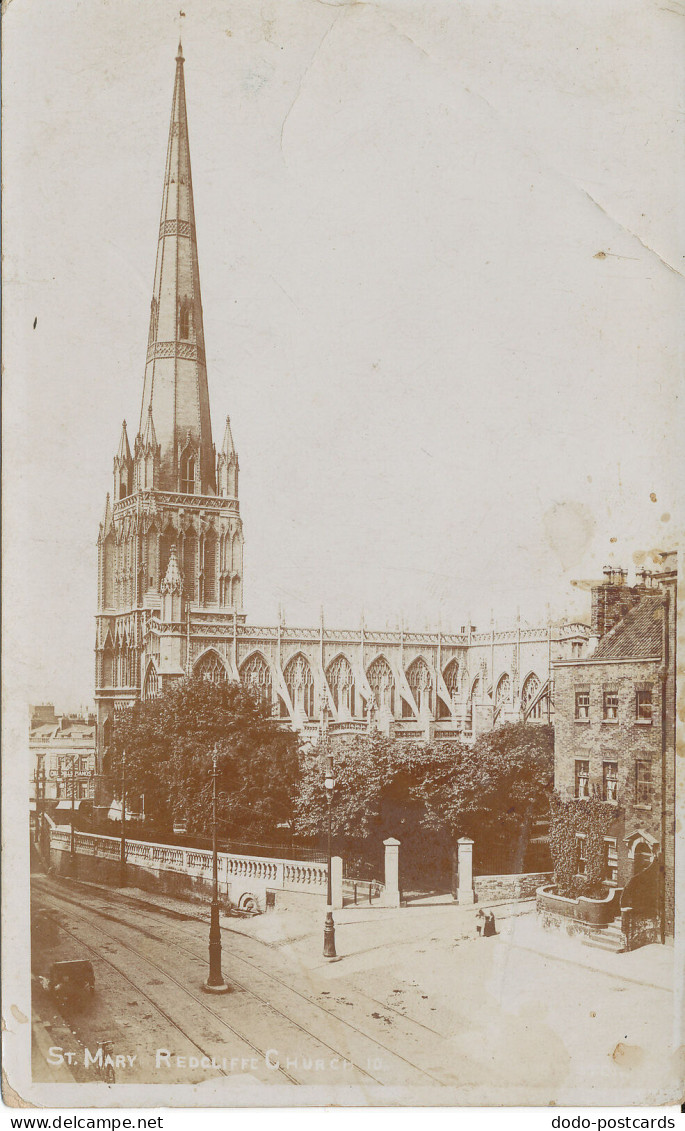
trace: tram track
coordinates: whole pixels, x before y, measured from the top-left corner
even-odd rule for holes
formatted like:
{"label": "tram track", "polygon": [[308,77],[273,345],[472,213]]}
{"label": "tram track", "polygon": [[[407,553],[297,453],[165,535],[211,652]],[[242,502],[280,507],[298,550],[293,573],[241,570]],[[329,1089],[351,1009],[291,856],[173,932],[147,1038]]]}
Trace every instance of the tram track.
{"label": "tram track", "polygon": [[[373,1042],[374,1049],[385,1052],[391,1058],[402,1063],[413,1072],[422,1074],[429,1083],[443,1085],[443,1080],[387,1045],[377,1035],[366,1032],[353,1023],[301,991],[271,971],[266,970],[247,956],[241,947],[239,953],[234,947],[231,951],[231,961],[242,963],[257,972],[260,977],[274,983],[338,1025],[342,1026],[367,1041]],[[231,972],[230,981],[234,986],[257,1000],[311,1039],[314,1034]],[[139,932],[161,944],[165,943],[164,939],[137,923],[130,923],[114,915],[111,903],[103,901],[104,909],[96,907],[92,901],[89,908],[96,914],[117,923],[126,929]],[[423,1023],[407,1017],[387,1003],[365,994],[368,1001],[392,1012],[410,1026],[418,1026],[433,1037],[442,1035]],[[106,931],[97,924],[91,924],[108,938],[123,945],[160,970],[148,956]],[[175,941],[174,946],[176,950],[199,962],[205,962],[205,956]],[[83,910],[83,904],[65,893],[49,892],[51,897]],[[348,1057],[351,1064],[373,1084],[383,1084],[367,1069]],[[155,911],[136,906],[136,915],[143,914],[155,920]],[[341,1052],[320,1037],[315,1039],[338,1057]],[[234,940],[243,938],[240,932],[231,932],[229,928],[221,928],[231,933]],[[200,916],[189,916],[190,921],[205,922]],[[202,1005],[207,1009],[206,1003],[201,1001]]]}

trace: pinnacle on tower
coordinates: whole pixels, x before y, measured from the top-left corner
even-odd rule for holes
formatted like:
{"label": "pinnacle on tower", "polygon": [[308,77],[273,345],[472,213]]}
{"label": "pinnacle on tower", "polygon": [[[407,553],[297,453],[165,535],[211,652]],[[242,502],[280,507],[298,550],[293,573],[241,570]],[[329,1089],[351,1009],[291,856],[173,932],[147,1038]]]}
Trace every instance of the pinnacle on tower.
{"label": "pinnacle on tower", "polygon": [[102,538],[107,537],[111,528],[113,519],[112,510],[109,492],[107,492],[105,508],[102,522],[100,528],[100,533]]}
{"label": "pinnacle on tower", "polygon": [[222,448],[217,458],[217,488],[220,495],[226,497],[238,497],[238,480],[239,464],[233,441],[229,417],[227,416]]}
{"label": "pinnacle on tower", "polygon": [[172,544],[169,559],[165,576],[160,586],[160,592],[163,594],[177,594],[181,595],[183,592],[183,577],[178,562],[176,554],[176,547]]}
{"label": "pinnacle on tower", "polygon": [[114,481],[114,496],[115,502],[125,499],[133,491],[133,463],[127,434],[126,421],[122,422],[122,429],[119,446],[113,463]]}
{"label": "pinnacle on tower", "polygon": [[187,121],[182,47],[179,43],[173,95],[151,311],[145,376],[139,430],[142,435],[149,409],[153,409],[156,432],[160,447],[160,471],[158,487],[164,491],[178,491],[188,478],[183,465],[190,451],[185,440],[189,433],[193,457],[199,466],[193,493],[214,494],[216,489],[216,471],[211,429],[202,308]]}
{"label": "pinnacle on tower", "polygon": [[131,460],[131,454],[127,431],[126,421],[122,421],[122,429],[119,446],[116,458],[121,464]]}
{"label": "pinnacle on tower", "polygon": [[152,407],[151,403],[148,407],[147,417],[144,430],[141,437],[143,449],[147,451],[155,451],[158,445],[153,418]]}

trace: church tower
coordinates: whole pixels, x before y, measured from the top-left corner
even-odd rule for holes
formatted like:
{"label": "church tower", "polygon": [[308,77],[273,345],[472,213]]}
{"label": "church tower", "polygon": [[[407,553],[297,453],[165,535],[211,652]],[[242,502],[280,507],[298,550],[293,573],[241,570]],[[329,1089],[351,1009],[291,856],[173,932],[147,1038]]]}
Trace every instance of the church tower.
{"label": "church tower", "polygon": [[218,456],[212,438],[184,81],[184,57],[178,45],[140,416],[132,452],[125,421],[113,465],[113,489],[107,500],[98,538],[98,602],[96,644],[96,698],[98,705],[98,744],[100,759],[108,743],[109,729],[115,711],[157,691],[191,670],[188,649],[192,616],[225,631],[243,621],[243,534],[238,501],[238,461],[228,420]]}

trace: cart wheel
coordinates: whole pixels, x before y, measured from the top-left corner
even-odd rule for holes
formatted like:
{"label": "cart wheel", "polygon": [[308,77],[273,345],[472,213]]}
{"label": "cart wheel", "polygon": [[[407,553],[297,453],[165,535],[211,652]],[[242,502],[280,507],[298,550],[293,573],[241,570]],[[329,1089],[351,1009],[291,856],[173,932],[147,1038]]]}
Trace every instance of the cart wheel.
{"label": "cart wheel", "polygon": [[251,912],[258,912],[258,905],[256,897],[251,893],[245,893],[240,897],[238,906],[240,910]]}

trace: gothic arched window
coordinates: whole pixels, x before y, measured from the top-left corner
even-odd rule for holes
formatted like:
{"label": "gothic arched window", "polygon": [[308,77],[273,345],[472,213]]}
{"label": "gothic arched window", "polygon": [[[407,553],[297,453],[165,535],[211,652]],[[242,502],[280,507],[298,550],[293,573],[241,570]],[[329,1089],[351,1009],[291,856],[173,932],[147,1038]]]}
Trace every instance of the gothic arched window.
{"label": "gothic arched window", "polygon": [[327,668],[326,676],[337,709],[347,713],[351,718],[355,715],[355,687],[352,669],[346,657],[341,654],[335,658]]}
{"label": "gothic arched window", "polygon": [[154,664],[150,663],[148,667],[145,679],[143,691],[143,700],[149,700],[154,699],[159,693],[159,683],[157,671]]}
{"label": "gothic arched window", "polygon": [[395,712],[395,681],[390,666],[384,656],[381,655],[374,660],[367,670],[367,679],[374,694],[377,706],[382,710],[384,709],[393,716]]}
{"label": "gothic arched window", "polygon": [[[451,700],[454,708],[458,702],[460,683],[460,668],[459,663],[456,659],[452,659],[446,666],[443,672],[443,679]],[[450,716],[450,711],[446,703],[439,699],[438,704],[439,714],[442,719]]]}
{"label": "gothic arched window", "polygon": [[185,591],[190,601],[195,601],[196,595],[197,562],[198,552],[198,538],[193,534],[188,534],[183,540],[183,558],[182,567],[184,579]]}
{"label": "gothic arched window", "polygon": [[210,650],[200,657],[193,670],[194,676],[199,677],[216,684],[226,683],[228,679],[228,674],[225,666],[217,652]]}
{"label": "gothic arched window", "polygon": [[523,686],[521,696],[521,702],[524,714],[524,718],[537,719],[541,718],[542,710],[542,699],[538,700],[533,708],[529,707],[540,691],[541,684],[540,680],[535,673],[530,673],[526,679]]}
{"label": "gothic arched window", "polygon": [[253,653],[243,664],[240,669],[240,677],[243,684],[257,693],[262,702],[266,705],[271,704],[272,684],[271,671],[264,657],[259,653]]}
{"label": "gothic arched window", "polygon": [[203,551],[203,566],[204,576],[203,595],[205,604],[214,604],[217,600],[216,578],[217,572],[217,537],[211,530],[205,537]]}
{"label": "gothic arched window", "polygon": [[407,680],[420,713],[432,712],[432,681],[430,671],[424,659],[419,656],[410,666],[407,672]]}
{"label": "gothic arched window", "polygon": [[195,484],[196,462],[195,454],[191,451],[183,452],[181,459],[181,492],[187,494],[195,494]]}
{"label": "gothic arched window", "polygon": [[505,672],[501,677],[497,685],[495,699],[495,703],[497,707],[501,707],[503,704],[511,699],[511,680],[509,675]]}
{"label": "gothic arched window", "polygon": [[314,684],[312,672],[309,664],[303,653],[299,653],[289,661],[284,670],[284,676],[294,710],[302,714],[307,718],[312,718],[314,714]]}

